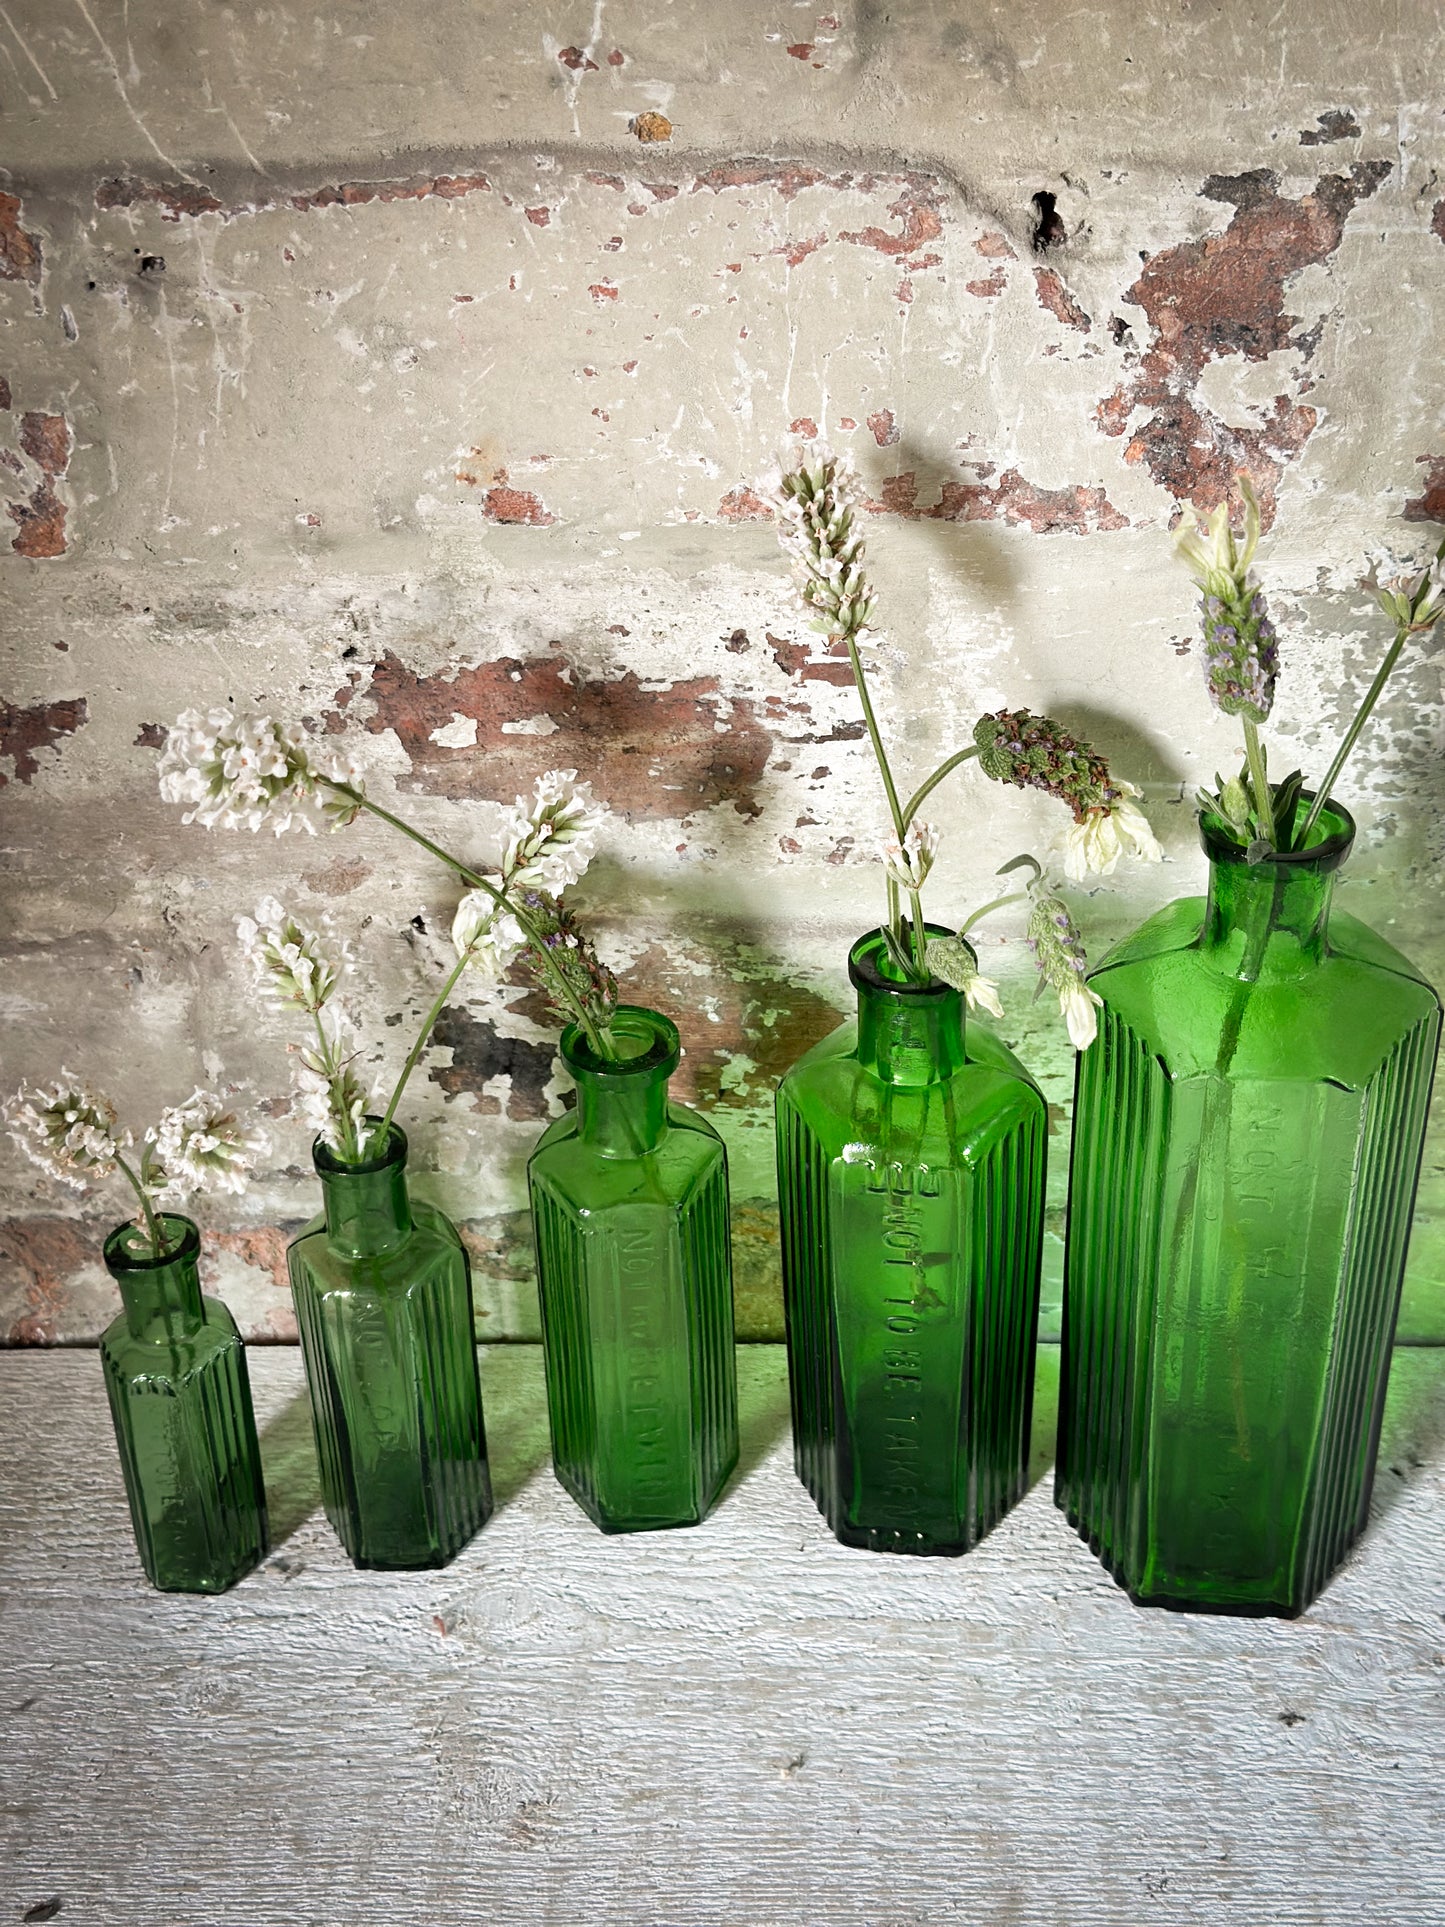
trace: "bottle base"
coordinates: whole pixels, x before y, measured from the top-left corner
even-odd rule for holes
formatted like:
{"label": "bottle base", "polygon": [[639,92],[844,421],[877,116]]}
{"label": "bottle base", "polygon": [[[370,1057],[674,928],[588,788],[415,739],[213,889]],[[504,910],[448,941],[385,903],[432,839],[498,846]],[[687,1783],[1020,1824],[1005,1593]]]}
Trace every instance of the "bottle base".
{"label": "bottle base", "polygon": [[554,1465],[553,1470],[557,1482],[598,1530],[609,1536],[689,1528],[701,1524],[709,1515],[721,1494],[726,1478],[720,1483],[717,1494],[701,1505],[672,1516],[621,1516],[607,1513]]}
{"label": "bottle base", "polygon": [[1204,1597],[1183,1588],[1168,1591],[1140,1584],[1120,1561],[1110,1554],[1099,1538],[1063,1500],[1054,1499],[1069,1524],[1134,1606],[1159,1610],[1230,1617],[1296,1619],[1306,1612],[1324,1590],[1324,1586],[1302,1598],[1259,1597],[1251,1598],[1220,1596]]}

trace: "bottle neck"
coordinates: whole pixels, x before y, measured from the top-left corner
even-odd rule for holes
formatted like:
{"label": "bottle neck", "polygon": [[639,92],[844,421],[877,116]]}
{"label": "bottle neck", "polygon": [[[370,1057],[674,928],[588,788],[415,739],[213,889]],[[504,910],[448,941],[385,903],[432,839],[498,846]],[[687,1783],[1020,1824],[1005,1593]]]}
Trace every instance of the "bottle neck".
{"label": "bottle neck", "polygon": [[161,1260],[154,1259],[149,1237],[131,1222],[116,1228],[105,1241],[103,1258],[120,1289],[128,1328],[134,1337],[178,1340],[194,1335],[205,1321],[198,1271],[199,1231],[191,1219],[164,1213],[160,1221],[173,1246]]}
{"label": "bottle neck", "polygon": [[1202,829],[1204,846],[1210,858],[1209,894],[1200,942],[1201,951],[1217,969],[1246,982],[1298,976],[1316,968],[1326,953],[1328,920],[1335,875],[1352,843],[1354,824],[1338,806],[1332,805],[1320,814],[1320,838],[1304,851],[1269,857],[1250,865],[1242,850]]}
{"label": "bottle neck", "polygon": [[620,1159],[643,1157],[656,1150],[668,1132],[668,1081],[680,1058],[679,1034],[669,1020],[658,1013],[624,1005],[615,1012],[609,1028],[610,1039],[619,1056],[612,1062],[594,1054],[578,1027],[569,1028],[562,1040],[562,1052],[577,1085],[576,1126],[579,1139],[599,1156]]}
{"label": "bottle neck", "polygon": [[407,1140],[400,1128],[392,1124],[383,1153],[358,1165],[343,1165],[320,1140],[313,1147],[313,1160],[322,1183],[327,1243],[339,1255],[352,1258],[380,1256],[404,1243],[413,1229],[406,1176]]}
{"label": "bottle neck", "polygon": [[[963,993],[936,980],[924,987],[897,981],[882,933],[876,930],[854,944],[849,961],[850,977],[858,993],[858,1061],[885,1084],[921,1087],[950,1077],[965,1064]],[[929,924],[929,935],[952,934]]]}

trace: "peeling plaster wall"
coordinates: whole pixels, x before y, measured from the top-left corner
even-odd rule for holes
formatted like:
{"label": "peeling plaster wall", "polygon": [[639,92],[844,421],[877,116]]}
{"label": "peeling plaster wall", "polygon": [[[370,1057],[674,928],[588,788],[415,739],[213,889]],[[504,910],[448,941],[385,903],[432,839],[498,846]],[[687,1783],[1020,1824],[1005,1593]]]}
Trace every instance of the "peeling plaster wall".
{"label": "peeling plaster wall", "polygon": [[[3,952],[7,1083],[69,1064],[117,1090],[135,1120],[221,1075],[275,1117],[272,1166],[247,1200],[207,1211],[209,1272],[253,1336],[292,1337],[284,1236],[315,1204],[302,1132],[285,1114],[285,1020],[252,1008],[231,923],[268,890],[356,942],[370,1055],[394,1072],[437,980],[450,908],[445,881],[377,826],[278,842],[185,829],[154,793],[163,727],[185,703],[264,704],[359,746],[377,792],[447,842],[486,858],[503,798],[551,765],[588,772],[618,821],[582,893],[634,998],[675,1012],[687,1046],[680,1093],[710,1107],[733,1152],[740,1324],[747,1336],[779,1332],[769,1121],[772,1082],[846,1006],[846,942],[878,913],[880,800],[846,670],[801,623],[760,491],[777,450],[818,437],[853,451],[865,482],[886,639],[879,677],[901,764],[920,774],[1003,702],[1059,713],[1142,785],[1169,859],[1078,898],[1094,951],[1203,877],[1187,799],[1236,749],[1202,693],[1190,589],[1167,540],[1179,502],[1211,507],[1238,466],[1253,474],[1273,527],[1262,569],[1285,644],[1275,754],[1318,772],[1387,638],[1358,582],[1366,558],[1402,568],[1429,552],[1445,510],[1443,11],[1285,0],[1266,26],[1212,0],[1143,6],[935,5],[464,4],[129,8],[123,0],[13,0],[0,14],[0,486],[7,508],[0,770],[10,882]],[[407,1103],[420,1184],[466,1225],[486,1336],[536,1335],[522,1167],[563,1089],[537,1002],[521,989],[448,1009]],[[1362,833],[1340,897],[1440,977],[1441,655],[1413,650],[1345,787]],[[97,1251],[118,1201],[60,1196],[6,1156],[0,1336],[24,1344],[92,1338],[115,1305]],[[949,792],[935,911],[977,903],[1017,850],[1058,851],[1058,811],[965,775]],[[983,938],[1016,1043],[1055,1103],[1046,1321],[1056,1316],[1071,1067],[1057,1022],[1029,1002],[1028,958],[1006,918]],[[1403,1331],[1445,1339],[1440,1137],[1427,1158]]]}

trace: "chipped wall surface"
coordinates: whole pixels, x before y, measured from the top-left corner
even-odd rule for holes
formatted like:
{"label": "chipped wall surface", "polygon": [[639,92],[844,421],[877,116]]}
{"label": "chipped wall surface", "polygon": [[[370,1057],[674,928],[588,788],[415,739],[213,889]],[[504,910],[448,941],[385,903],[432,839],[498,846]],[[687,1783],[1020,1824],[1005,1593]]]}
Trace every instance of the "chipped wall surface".
{"label": "chipped wall surface", "polygon": [[[1206,705],[1189,586],[1167,537],[1180,502],[1208,508],[1245,467],[1273,525],[1261,568],[1285,644],[1274,753],[1318,773],[1388,637],[1358,579],[1427,555],[1445,515],[1445,135],[1442,9],[1288,0],[1264,24],[1214,0],[1104,6],[561,4],[318,2],[306,9],[132,8],[117,0],[12,0],[0,13],[0,486],[6,517],[0,771],[10,883],[4,945],[7,1082],[69,1064],[113,1088],[137,1123],[208,1079],[269,1110],[276,1148],[256,1190],[207,1207],[209,1273],[255,1336],[292,1337],[283,1242],[316,1202],[302,1130],[286,1113],[285,1019],[253,1007],[232,926],[268,890],[356,944],[355,1000],[377,1067],[395,1070],[438,981],[451,905],[444,877],[379,825],[280,841],[186,829],[154,790],[163,726],[187,703],[263,704],[358,749],[378,796],[484,862],[505,799],[547,767],[577,765],[617,817],[581,892],[632,998],[675,1013],[687,1046],[679,1093],[716,1117],[733,1155],[740,1322],[750,1336],[779,1330],[769,1123],[772,1084],[846,1007],[846,944],[878,915],[880,798],[846,669],[801,622],[763,493],[777,451],[823,439],[857,458],[881,603],[880,695],[903,770],[918,777],[1003,702],[1058,713],[1143,786],[1169,861],[1076,894],[1094,951],[1203,877],[1187,797],[1235,753],[1234,727]],[[522,1171],[531,1142],[564,1093],[541,1009],[521,987],[449,1006],[406,1103],[419,1184],[465,1224],[486,1334],[536,1334]],[[1414,647],[1344,788],[1362,832],[1339,896],[1439,977],[1441,656]],[[115,1308],[97,1245],[120,1200],[63,1196],[6,1156],[0,1335],[20,1344],[92,1338]],[[1064,825],[1047,801],[962,775],[947,792],[933,909],[956,914],[994,894],[992,869],[1023,848],[1057,854]],[[1047,1318],[1056,1316],[1071,1064],[1056,1020],[1034,1005],[1019,928],[1003,917],[983,937],[1014,1040],[1055,1103]],[[1403,1329],[1445,1339],[1440,1137],[1427,1158]]]}

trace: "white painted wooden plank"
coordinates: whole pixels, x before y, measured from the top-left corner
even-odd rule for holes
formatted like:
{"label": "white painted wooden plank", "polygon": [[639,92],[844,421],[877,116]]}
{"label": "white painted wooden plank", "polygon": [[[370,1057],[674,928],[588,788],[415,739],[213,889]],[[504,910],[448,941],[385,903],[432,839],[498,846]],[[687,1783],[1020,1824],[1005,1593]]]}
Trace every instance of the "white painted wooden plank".
{"label": "white painted wooden plank", "polygon": [[[923,1923],[1367,1923],[1435,1927],[1445,1918],[1445,1571],[1445,1354],[1397,1356],[1374,1527],[1352,1562],[1302,1622],[1235,1621],[1134,1610],[1064,1525],[1043,1482],[981,1548],[962,1561],[901,1561],[837,1547],[791,1473],[782,1352],[743,1349],[744,1470],[711,1520],[692,1532],[603,1539],[549,1476],[539,1353],[527,1346],[486,1352],[485,1386],[500,1504],[492,1523],[446,1572],[400,1577],[353,1572],[319,1514],[298,1353],[283,1347],[250,1355],[280,1544],[264,1567],[220,1601],[157,1596],[138,1573],[94,1353],[0,1355],[0,1592],[4,1630],[0,1708],[4,1919],[58,1897],[60,1927],[293,1922],[345,1927],[417,1922],[893,1927]],[[1048,1438],[1056,1354],[1043,1351],[1040,1439]]]}

